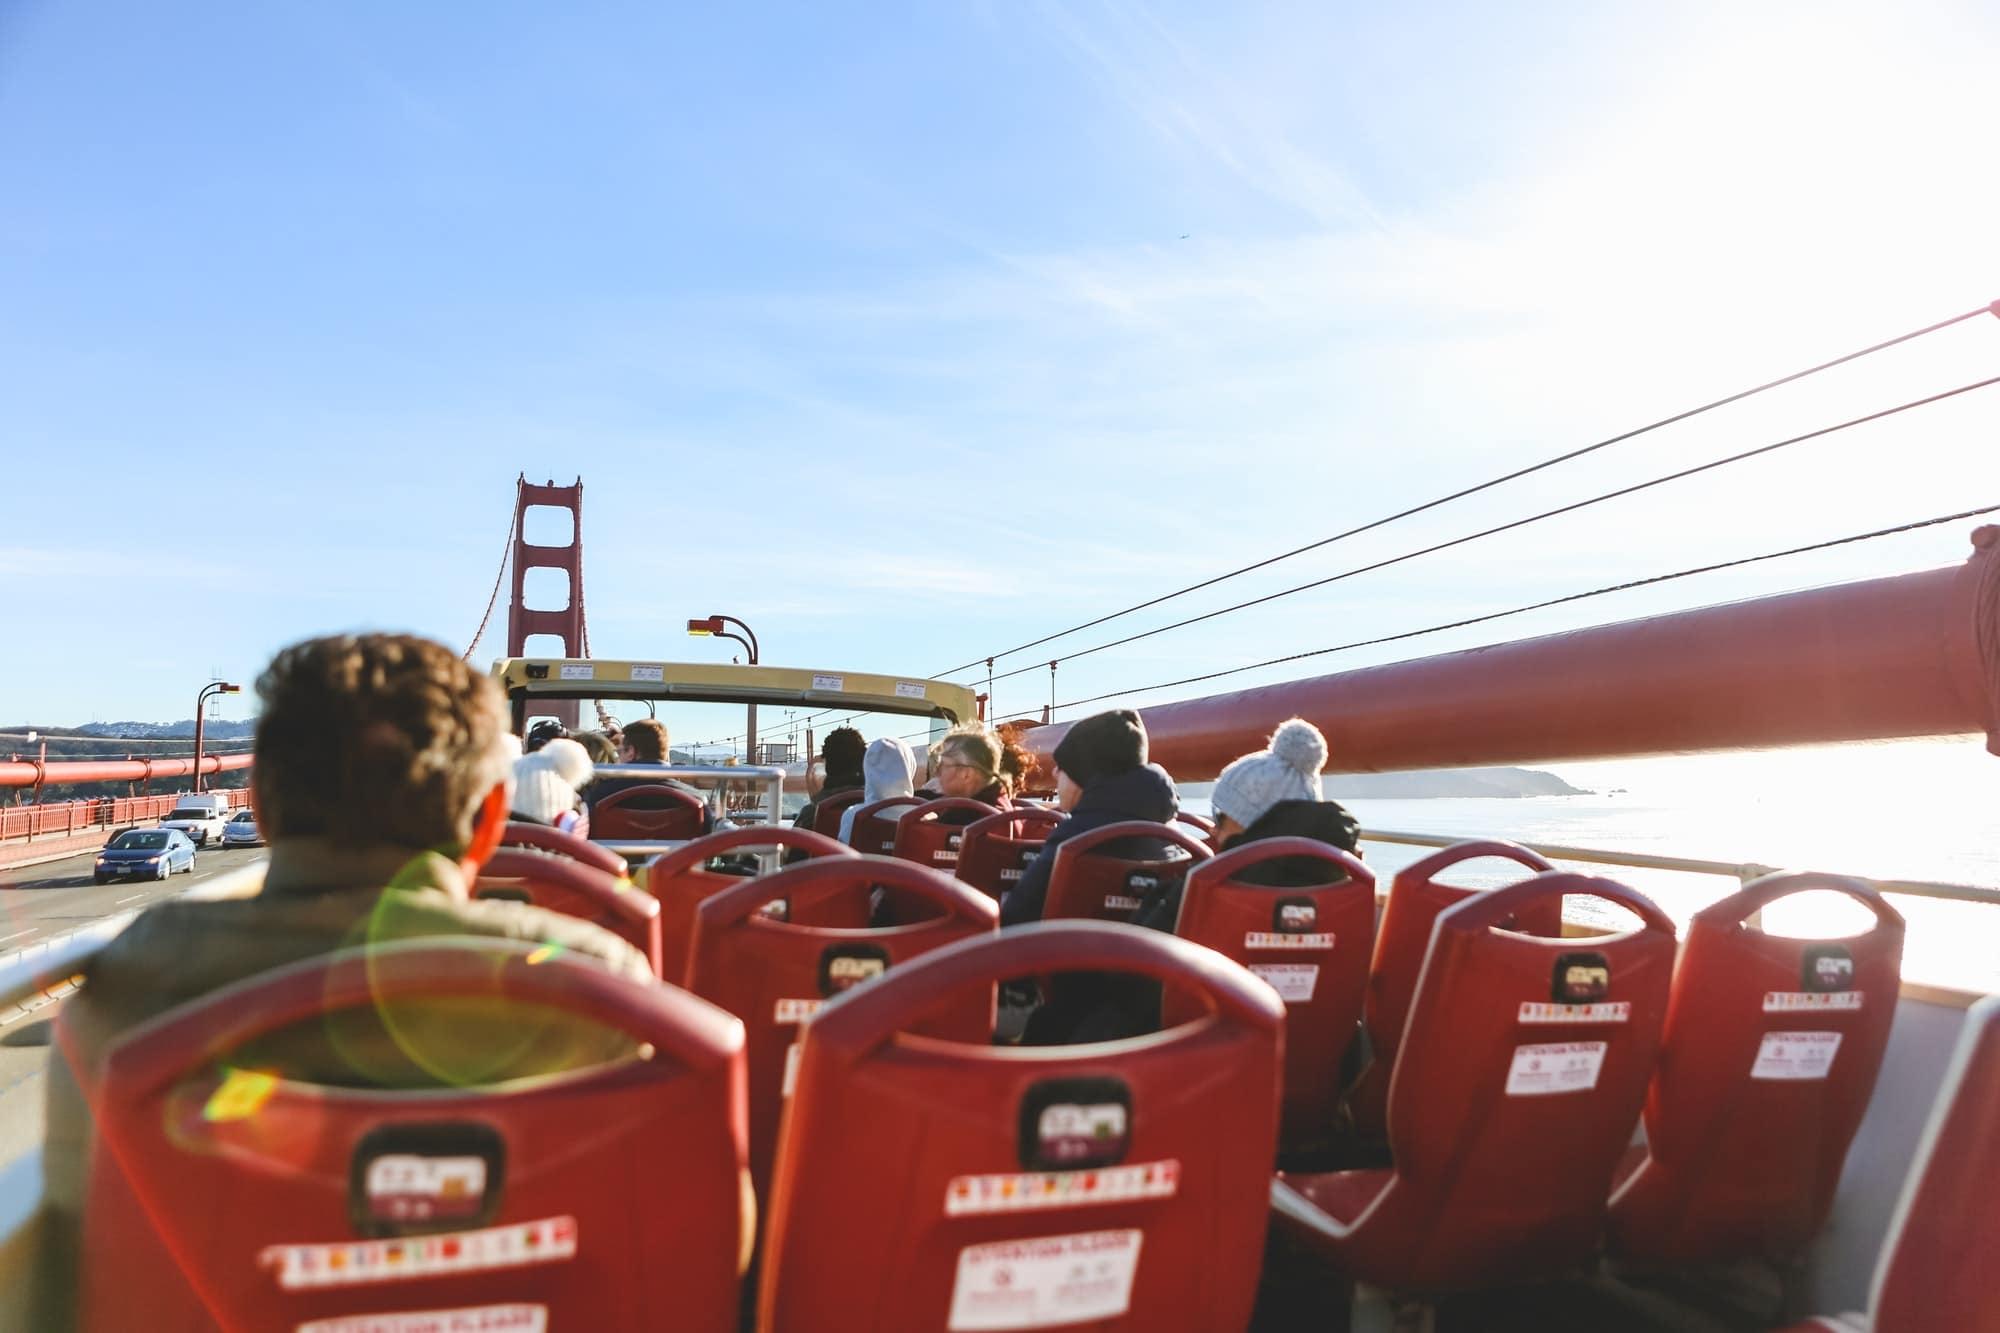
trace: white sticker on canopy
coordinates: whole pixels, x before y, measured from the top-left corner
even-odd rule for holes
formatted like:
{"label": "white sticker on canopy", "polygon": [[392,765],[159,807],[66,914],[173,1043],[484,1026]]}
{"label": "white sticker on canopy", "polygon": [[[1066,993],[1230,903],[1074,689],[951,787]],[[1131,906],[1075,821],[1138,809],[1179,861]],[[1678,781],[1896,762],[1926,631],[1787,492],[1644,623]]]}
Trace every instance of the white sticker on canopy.
{"label": "white sticker on canopy", "polygon": [[774,1022],[780,1024],[801,1023],[808,1020],[817,1012],[823,1001],[815,998],[781,998],[776,1001],[774,1013]]}
{"label": "white sticker on canopy", "polygon": [[296,1333],[544,1333],[547,1328],[547,1307],[539,1304],[508,1304],[429,1311],[357,1315],[309,1322],[296,1326]]}
{"label": "white sticker on canopy", "polygon": [[260,1266],[275,1270],[278,1285],[288,1291],[357,1285],[525,1266],[574,1258],[577,1246],[576,1219],[566,1216],[515,1225],[407,1238],[348,1243],[269,1245],[260,1254]]}
{"label": "white sticker on canopy", "polygon": [[634,681],[653,682],[664,682],[664,667],[660,665],[650,665],[636,664],[631,667],[630,679]]}
{"label": "white sticker on canopy", "polygon": [[832,691],[836,692],[844,690],[844,677],[835,675],[823,675],[815,674],[812,678],[812,688],[817,691]]}
{"label": "white sticker on canopy", "polygon": [[1272,986],[1287,1003],[1307,1002],[1313,999],[1320,967],[1314,964],[1252,964],[1249,970]]}
{"label": "white sticker on canopy", "polygon": [[595,669],[593,664],[563,664],[560,668],[560,678],[564,680],[591,680],[595,678]]}
{"label": "white sticker on canopy", "polygon": [[1252,949],[1329,950],[1335,946],[1335,935],[1331,933],[1309,933],[1247,932],[1245,936],[1245,948]]}
{"label": "white sticker on canopy", "polygon": [[1505,1092],[1510,1096],[1555,1094],[1590,1090],[1595,1087],[1607,1049],[1607,1042],[1549,1043],[1524,1045],[1515,1047]]}
{"label": "white sticker on canopy", "polygon": [[1622,1023],[1629,1022],[1631,1003],[1620,1001],[1570,1005],[1544,1002],[1521,1002],[1516,1020],[1522,1024],[1557,1024]]}
{"label": "white sticker on canopy", "polygon": [[1127,1313],[1142,1242],[1141,1230],[1129,1229],[1033,1238],[965,1247],[960,1251],[947,1328],[952,1333],[1058,1327],[1117,1317]]}
{"label": "white sticker on canopy", "polygon": [[898,681],[895,686],[895,693],[898,698],[921,699],[926,697],[926,685]]}
{"label": "white sticker on canopy", "polygon": [[1863,1006],[1863,992],[1850,990],[1834,992],[1766,992],[1763,998],[1762,1008],[1765,1013],[1820,1010],[1860,1010]]}
{"label": "white sticker on canopy", "polygon": [[1751,1076],[1755,1080],[1821,1080],[1828,1077],[1842,1034],[1835,1032],[1770,1032],[1763,1036]]}

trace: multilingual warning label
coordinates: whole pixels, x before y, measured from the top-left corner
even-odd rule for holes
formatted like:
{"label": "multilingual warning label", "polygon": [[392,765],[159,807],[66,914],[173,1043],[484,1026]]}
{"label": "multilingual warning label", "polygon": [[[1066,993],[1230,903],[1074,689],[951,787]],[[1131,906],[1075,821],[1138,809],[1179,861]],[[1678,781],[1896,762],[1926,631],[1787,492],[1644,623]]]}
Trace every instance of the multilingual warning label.
{"label": "multilingual warning label", "polygon": [[595,678],[595,668],[593,664],[564,664],[560,667],[559,678],[565,680],[591,680]]}
{"label": "multilingual warning label", "polygon": [[793,1024],[805,1022],[815,1014],[823,1001],[817,998],[781,998],[776,1001],[774,1009],[774,1022],[778,1024]]}
{"label": "multilingual warning label", "polygon": [[951,1217],[989,1213],[1020,1212],[1168,1197],[1176,1194],[1180,1168],[1177,1159],[1089,1170],[988,1175],[955,1177],[947,1186],[944,1214]]}
{"label": "multilingual warning label", "polygon": [[634,681],[647,682],[664,682],[664,665],[650,665],[636,664],[631,667],[630,679]]}
{"label": "multilingual warning label", "polygon": [[1109,894],[1103,899],[1105,909],[1113,911],[1136,911],[1141,905],[1141,899],[1129,895]]}
{"label": "multilingual warning label", "polygon": [[260,1265],[275,1271],[278,1284],[286,1291],[365,1284],[524,1266],[573,1258],[577,1247],[576,1219],[568,1216],[509,1226],[402,1239],[329,1244],[273,1245],[261,1252]]}
{"label": "multilingual warning label", "polygon": [[1304,933],[1296,934],[1273,932],[1246,932],[1244,946],[1248,949],[1331,950],[1335,944],[1335,935],[1331,933]]}
{"label": "multilingual warning label", "polygon": [[952,1333],[1047,1328],[1117,1317],[1127,1313],[1142,1242],[1141,1230],[1127,1229],[1033,1238],[965,1247],[960,1251],[947,1327]]}
{"label": "multilingual warning label", "polygon": [[1848,990],[1827,992],[1766,992],[1763,998],[1762,1012],[1833,1011],[1854,1011],[1863,1008],[1863,991]]}
{"label": "multilingual warning label", "polygon": [[1624,1023],[1630,1019],[1630,1003],[1621,1001],[1571,1005],[1542,1002],[1522,1002],[1516,1020],[1522,1024],[1553,1024]]}
{"label": "multilingual warning label", "polygon": [[547,1307],[539,1304],[507,1304],[441,1310],[361,1315],[314,1321],[298,1325],[295,1333],[544,1333],[547,1328]]}
{"label": "multilingual warning label", "polygon": [[1286,1003],[1297,1003],[1309,1001],[1313,998],[1320,969],[1317,964],[1251,964],[1249,970],[1272,986]]}
{"label": "multilingual warning label", "polygon": [[1764,1035],[1751,1075],[1755,1080],[1818,1080],[1827,1078],[1843,1035],[1837,1032],[1801,1031],[1797,1032],[1771,1032]]}
{"label": "multilingual warning label", "polygon": [[1522,1045],[1515,1048],[1505,1092],[1510,1096],[1541,1095],[1586,1091],[1595,1088],[1607,1048],[1607,1042],[1568,1042]]}

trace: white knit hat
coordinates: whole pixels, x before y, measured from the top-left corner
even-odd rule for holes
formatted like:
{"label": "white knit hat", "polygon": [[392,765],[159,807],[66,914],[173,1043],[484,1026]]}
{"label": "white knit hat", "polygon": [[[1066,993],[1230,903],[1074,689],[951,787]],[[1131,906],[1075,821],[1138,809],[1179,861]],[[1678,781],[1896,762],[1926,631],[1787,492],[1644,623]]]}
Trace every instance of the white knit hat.
{"label": "white knit hat", "polygon": [[591,780],[595,768],[587,752],[575,741],[563,738],[548,742],[539,750],[516,761],[513,767],[515,786],[511,807],[513,812],[543,824],[554,826],[561,817],[573,811],[577,803],[579,789]]}
{"label": "white knit hat", "polygon": [[1281,724],[1271,736],[1268,749],[1235,759],[1219,774],[1211,798],[1211,807],[1217,816],[1227,816],[1246,828],[1254,824],[1275,805],[1285,800],[1323,800],[1319,774],[1329,755],[1323,734],[1310,723],[1295,717]]}

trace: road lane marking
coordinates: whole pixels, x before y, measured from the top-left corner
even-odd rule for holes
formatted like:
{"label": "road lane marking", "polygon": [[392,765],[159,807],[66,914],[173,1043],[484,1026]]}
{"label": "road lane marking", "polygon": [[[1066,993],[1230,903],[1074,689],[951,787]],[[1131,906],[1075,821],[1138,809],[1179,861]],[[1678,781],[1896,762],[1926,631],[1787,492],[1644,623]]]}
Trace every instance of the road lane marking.
{"label": "road lane marking", "polygon": [[147,893],[141,893],[117,899],[114,905],[121,906],[126,903],[149,897]]}
{"label": "road lane marking", "polygon": [[0,942],[33,933],[36,928],[14,932],[4,936],[0,936]]}

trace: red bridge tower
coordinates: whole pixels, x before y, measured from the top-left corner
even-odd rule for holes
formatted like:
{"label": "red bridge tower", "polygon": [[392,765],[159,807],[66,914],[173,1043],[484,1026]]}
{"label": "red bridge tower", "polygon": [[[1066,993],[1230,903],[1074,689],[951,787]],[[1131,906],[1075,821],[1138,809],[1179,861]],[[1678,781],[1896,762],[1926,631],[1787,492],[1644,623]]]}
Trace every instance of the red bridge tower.
{"label": "red bridge tower", "polygon": [[[543,485],[527,484],[524,473],[518,480],[512,556],[512,592],[508,621],[507,652],[510,657],[527,656],[526,641],[532,635],[547,634],[559,637],[563,644],[562,656],[577,658],[589,656],[583,606],[581,524],[582,479],[569,486],[557,486],[552,480]],[[552,568],[567,574],[567,602],[560,609],[529,609],[523,602],[524,577],[530,568]],[[531,545],[526,539],[526,511],[537,506],[566,510],[571,518],[570,540],[566,546]],[[538,704],[536,714],[557,716],[566,728],[575,729],[580,712],[577,700]]]}

